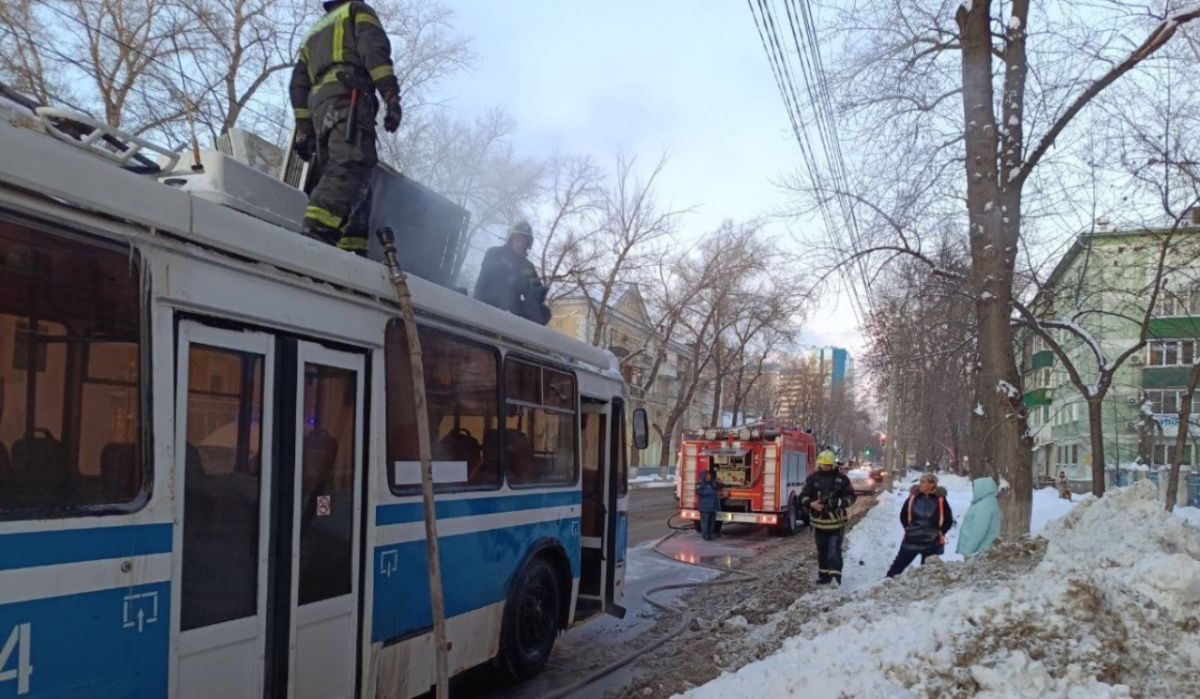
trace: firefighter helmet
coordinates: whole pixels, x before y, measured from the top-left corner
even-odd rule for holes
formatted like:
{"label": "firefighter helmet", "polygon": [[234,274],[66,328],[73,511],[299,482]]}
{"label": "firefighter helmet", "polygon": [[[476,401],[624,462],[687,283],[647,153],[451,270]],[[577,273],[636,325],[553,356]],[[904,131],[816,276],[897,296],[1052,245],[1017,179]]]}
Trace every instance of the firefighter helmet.
{"label": "firefighter helmet", "polygon": [[831,450],[825,450],[820,453],[817,458],[817,462],[818,468],[826,469],[827,470],[836,466],[836,456]]}
{"label": "firefighter helmet", "polygon": [[519,220],[510,225],[507,234],[507,240],[509,241],[518,236],[526,236],[532,243],[533,235],[532,228],[528,222],[523,220]]}

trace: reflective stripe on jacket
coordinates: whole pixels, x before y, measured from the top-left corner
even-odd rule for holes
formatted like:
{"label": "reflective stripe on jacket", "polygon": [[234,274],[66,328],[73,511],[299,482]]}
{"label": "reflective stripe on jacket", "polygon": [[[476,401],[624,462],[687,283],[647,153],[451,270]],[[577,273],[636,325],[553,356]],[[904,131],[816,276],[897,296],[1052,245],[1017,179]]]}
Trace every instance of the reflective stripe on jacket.
{"label": "reflective stripe on jacket", "polygon": [[[844,528],[848,521],[847,509],[856,499],[850,480],[837,469],[816,471],[808,476],[800,495],[800,504],[810,510],[809,524],[812,528],[824,530],[838,530]],[[820,501],[824,508],[819,512],[811,508],[812,503]]]}
{"label": "reflective stripe on jacket", "polygon": [[302,43],[290,81],[289,95],[296,120],[311,118],[311,110],[319,101],[350,94],[350,88],[338,79],[337,72],[346,72],[359,80],[370,81],[386,99],[389,95],[398,94],[398,83],[394,73],[390,42],[375,11],[360,0],[354,0],[337,5],[312,26]]}

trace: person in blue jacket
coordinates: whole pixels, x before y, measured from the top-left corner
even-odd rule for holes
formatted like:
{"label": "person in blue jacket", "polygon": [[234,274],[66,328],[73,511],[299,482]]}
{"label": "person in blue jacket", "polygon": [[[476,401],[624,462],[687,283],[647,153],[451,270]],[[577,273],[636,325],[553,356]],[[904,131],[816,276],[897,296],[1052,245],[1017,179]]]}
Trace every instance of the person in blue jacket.
{"label": "person in blue jacket", "polygon": [[713,540],[713,532],[716,514],[719,508],[719,484],[712,469],[704,472],[701,482],[695,487],[700,515],[702,539],[709,541]]}
{"label": "person in blue jacket", "polygon": [[986,551],[998,537],[1001,529],[1001,515],[997,500],[998,489],[995,481],[990,477],[983,477],[972,480],[973,500],[963,520],[956,549],[958,553],[968,557]]}

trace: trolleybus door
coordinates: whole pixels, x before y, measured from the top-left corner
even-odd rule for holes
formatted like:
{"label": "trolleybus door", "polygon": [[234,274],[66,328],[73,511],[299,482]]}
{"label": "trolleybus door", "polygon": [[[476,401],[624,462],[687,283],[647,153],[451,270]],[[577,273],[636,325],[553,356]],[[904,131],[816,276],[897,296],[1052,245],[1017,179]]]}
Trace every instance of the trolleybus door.
{"label": "trolleybus door", "polygon": [[273,422],[275,338],[268,334],[219,329],[188,321],[180,321],[178,336],[175,451],[176,519],[174,550],[177,601],[171,604],[175,696],[183,698],[232,697],[263,697],[263,658],[265,653],[270,501]]}
{"label": "trolleybus door", "polygon": [[364,358],[360,355],[334,351],[313,343],[299,342],[297,354],[294,483],[291,513],[290,637],[288,697],[322,699],[354,696],[355,689],[359,556],[363,430]]}
{"label": "trolleybus door", "polygon": [[613,512],[609,497],[608,440],[609,402],[584,396],[581,402],[582,476],[581,539],[581,559],[582,563],[579,598],[590,603],[580,606],[589,613],[601,611],[604,606],[604,592],[610,582],[607,573],[612,567],[608,559],[609,549],[606,542],[611,535],[610,516]]}

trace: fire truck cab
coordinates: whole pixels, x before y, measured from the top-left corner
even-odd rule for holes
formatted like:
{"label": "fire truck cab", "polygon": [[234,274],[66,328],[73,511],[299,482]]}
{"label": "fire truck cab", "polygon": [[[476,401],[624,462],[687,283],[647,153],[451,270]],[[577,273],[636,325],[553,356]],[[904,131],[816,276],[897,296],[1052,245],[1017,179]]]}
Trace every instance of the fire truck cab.
{"label": "fire truck cab", "polygon": [[684,434],[681,440],[678,481],[681,516],[700,526],[695,488],[705,470],[713,469],[721,489],[721,506],[716,518],[717,523],[738,522],[768,526],[776,534],[791,535],[807,522],[799,501],[799,493],[816,459],[816,442],[814,436],[800,429],[754,425],[742,427],[706,430],[702,433]]}

